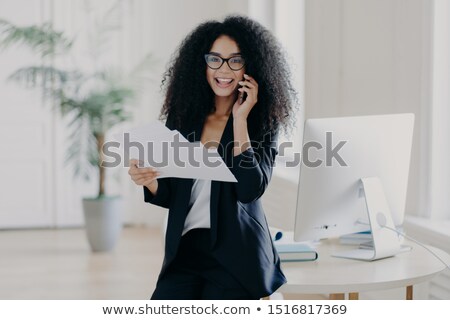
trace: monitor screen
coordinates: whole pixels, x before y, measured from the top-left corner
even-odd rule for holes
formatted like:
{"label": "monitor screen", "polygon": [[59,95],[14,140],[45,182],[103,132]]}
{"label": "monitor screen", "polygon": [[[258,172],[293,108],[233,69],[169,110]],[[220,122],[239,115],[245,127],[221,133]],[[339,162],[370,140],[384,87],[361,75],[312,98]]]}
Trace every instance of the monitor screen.
{"label": "monitor screen", "polygon": [[403,223],[410,163],[414,121],[414,114],[391,114],[383,115],[309,119],[305,123],[303,141],[303,149],[297,200],[294,236],[296,241],[315,240],[340,236],[346,234],[369,230],[366,203],[362,187],[361,178],[376,177],[380,179],[391,213],[394,224],[399,227]]}

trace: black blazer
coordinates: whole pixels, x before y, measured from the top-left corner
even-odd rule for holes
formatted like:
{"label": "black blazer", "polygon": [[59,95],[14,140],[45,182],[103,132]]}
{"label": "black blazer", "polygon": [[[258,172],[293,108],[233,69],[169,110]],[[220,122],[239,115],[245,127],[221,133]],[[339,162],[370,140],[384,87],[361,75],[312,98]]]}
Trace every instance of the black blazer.
{"label": "black blazer", "polygon": [[[269,183],[275,158],[278,153],[276,146],[278,136],[277,132],[270,137],[266,135],[261,144],[252,141],[252,147],[233,158],[233,117],[231,113],[217,150],[238,181],[237,183],[231,182],[212,181],[211,188],[210,210],[211,214],[211,248],[213,256],[256,298],[267,296],[277,290],[286,280],[284,275],[280,268],[280,259],[274,247],[269,231],[267,222],[260,199]],[[166,235],[164,260],[159,278],[161,278],[165,271],[176,255],[187,215],[193,179],[177,178],[159,178],[158,183],[158,189],[155,196],[144,186],[144,201],[169,209]],[[181,132],[190,142],[200,141],[204,122],[202,121],[195,128]],[[170,130],[175,129],[170,118],[166,121],[166,125]]]}

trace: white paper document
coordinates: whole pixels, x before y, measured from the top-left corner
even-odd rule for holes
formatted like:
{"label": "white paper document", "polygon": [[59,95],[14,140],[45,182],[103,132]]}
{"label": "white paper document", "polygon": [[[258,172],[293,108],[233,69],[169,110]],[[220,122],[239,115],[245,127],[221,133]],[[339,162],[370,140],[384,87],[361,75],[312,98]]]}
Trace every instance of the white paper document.
{"label": "white paper document", "polygon": [[113,136],[120,144],[122,160],[129,159],[138,159],[142,167],[155,167],[160,173],[159,178],[168,177],[172,177],[202,179],[231,182],[238,182],[226,165],[220,155],[215,148],[207,148],[200,142],[190,142],[180,133],[176,130],[171,130],[158,121],[154,121],[149,124],[134,128]]}

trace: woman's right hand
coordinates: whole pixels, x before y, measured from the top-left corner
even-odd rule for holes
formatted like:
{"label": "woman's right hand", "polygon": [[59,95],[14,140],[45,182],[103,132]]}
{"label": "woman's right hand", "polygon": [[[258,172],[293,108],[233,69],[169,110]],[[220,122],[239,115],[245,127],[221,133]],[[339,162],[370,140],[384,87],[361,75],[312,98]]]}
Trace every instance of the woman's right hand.
{"label": "woman's right hand", "polygon": [[139,161],[136,159],[130,159],[130,165],[128,173],[133,181],[138,185],[146,186],[153,194],[157,194],[156,193],[158,186],[157,177],[159,176],[159,172],[154,168],[151,167],[141,168],[138,167]]}

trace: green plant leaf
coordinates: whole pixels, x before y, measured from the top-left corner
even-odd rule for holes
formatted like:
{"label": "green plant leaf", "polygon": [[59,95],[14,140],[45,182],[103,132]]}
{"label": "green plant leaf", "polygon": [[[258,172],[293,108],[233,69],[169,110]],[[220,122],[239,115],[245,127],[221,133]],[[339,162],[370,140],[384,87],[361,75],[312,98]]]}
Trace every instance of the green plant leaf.
{"label": "green plant leaf", "polygon": [[[42,66],[29,66],[18,69],[8,78],[28,88],[40,88],[45,96],[52,99],[51,106],[54,112],[59,112],[66,121],[67,127],[67,146],[65,164],[72,166],[74,175],[87,179],[94,177],[99,171],[98,163],[100,156],[98,149],[96,137],[104,136],[106,132],[118,124],[131,119],[131,114],[127,109],[134,101],[138,92],[145,87],[145,81],[151,77],[150,68],[154,63],[153,55],[146,55],[127,75],[113,66],[99,70],[90,70],[90,73],[69,69],[64,65],[58,68],[54,58],[57,54],[69,53],[76,38],[71,40],[62,32],[56,31],[50,23],[21,27],[12,24],[4,19],[0,19],[0,49],[5,49],[14,46],[26,46],[39,56]],[[121,0],[117,0],[105,13],[100,19],[94,19],[94,27],[90,28],[88,36],[92,43],[90,57],[95,66],[100,65],[101,54],[106,51],[111,34],[120,28],[121,21],[120,8],[122,9]],[[50,61],[50,65],[46,65],[45,61]]]}
{"label": "green plant leaf", "polygon": [[62,32],[55,31],[50,23],[45,23],[39,26],[35,25],[22,27],[15,26],[6,20],[0,18],[0,48],[2,49],[7,48],[15,44],[27,46],[35,52],[40,54],[42,58],[49,55],[61,54],[66,53],[72,47],[73,41],[68,39]]}
{"label": "green plant leaf", "polygon": [[59,69],[52,66],[29,66],[20,68],[11,74],[8,78],[9,81],[15,81],[27,88],[32,88],[41,87],[47,95],[48,94],[54,95],[57,93],[61,94],[62,87],[71,82],[81,81],[82,75],[76,71],[68,71]]}

